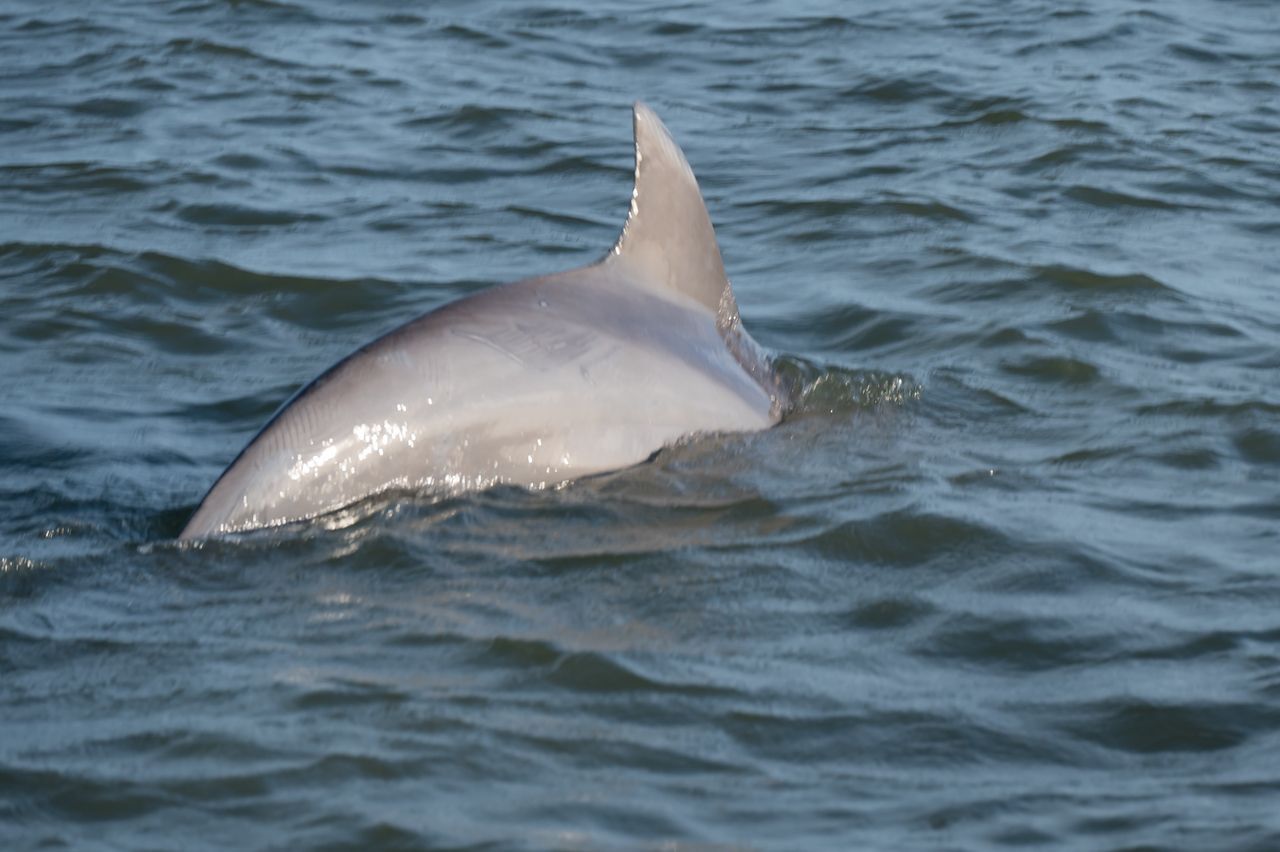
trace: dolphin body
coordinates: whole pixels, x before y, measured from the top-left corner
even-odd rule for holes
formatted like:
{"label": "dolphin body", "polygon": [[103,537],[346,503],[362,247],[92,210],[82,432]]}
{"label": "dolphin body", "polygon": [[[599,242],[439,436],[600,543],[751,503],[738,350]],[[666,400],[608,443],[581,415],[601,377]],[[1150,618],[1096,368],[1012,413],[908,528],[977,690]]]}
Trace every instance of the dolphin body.
{"label": "dolphin body", "polygon": [[742,327],[712,226],[693,173],[677,144],[651,108],[634,105],[635,181],[629,215],[615,246],[595,265],[495,287],[444,305],[388,333],[339,362],[287,401],[211,487],[178,538],[193,539],[278,525],[323,515],[391,487],[454,494],[506,483],[537,489],[642,462],[666,445],[693,434],[759,430],[777,423],[789,403],[768,359]]}

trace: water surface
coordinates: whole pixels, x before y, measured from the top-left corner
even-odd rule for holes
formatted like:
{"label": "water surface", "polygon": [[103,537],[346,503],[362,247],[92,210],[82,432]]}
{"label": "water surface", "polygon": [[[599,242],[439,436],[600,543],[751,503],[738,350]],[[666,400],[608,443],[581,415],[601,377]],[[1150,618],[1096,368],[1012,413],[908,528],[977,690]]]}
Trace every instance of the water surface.
{"label": "water surface", "polygon": [[[633,4],[165,2],[55,5],[0,3],[0,744],[0,844],[7,848],[981,848],[996,847],[1273,849],[1280,845],[1280,11],[1273,2],[695,3],[640,9]],[[592,262],[614,241],[630,200],[630,101],[651,102],[682,143],[702,184],[747,326],[807,388],[798,410],[774,431],[690,441],[639,467],[542,494],[506,488],[442,502],[394,494],[315,524],[191,548],[171,542],[204,490],[284,398],[351,349],[423,311],[498,282]]]}

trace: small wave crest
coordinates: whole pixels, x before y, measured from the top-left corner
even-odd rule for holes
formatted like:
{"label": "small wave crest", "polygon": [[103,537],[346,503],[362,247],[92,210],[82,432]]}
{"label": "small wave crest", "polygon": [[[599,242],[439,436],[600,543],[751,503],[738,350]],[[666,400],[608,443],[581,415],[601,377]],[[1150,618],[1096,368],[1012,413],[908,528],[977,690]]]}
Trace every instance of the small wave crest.
{"label": "small wave crest", "polygon": [[921,398],[924,387],[909,375],[888,373],[880,371],[862,371],[826,365],[794,356],[782,356],[775,360],[774,367],[785,386],[792,390],[794,402],[791,416],[826,415],[848,414],[858,410],[875,409],[883,406],[902,407]]}

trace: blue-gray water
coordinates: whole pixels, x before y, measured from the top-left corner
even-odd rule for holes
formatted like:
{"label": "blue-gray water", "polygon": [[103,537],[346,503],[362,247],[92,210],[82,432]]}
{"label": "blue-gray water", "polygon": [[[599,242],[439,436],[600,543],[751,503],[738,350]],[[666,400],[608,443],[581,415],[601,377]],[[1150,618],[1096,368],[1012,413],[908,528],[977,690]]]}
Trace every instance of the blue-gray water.
{"label": "blue-gray water", "polygon": [[[10,2],[0,4],[0,847],[88,849],[235,848],[1109,848],[1278,849],[1280,842],[1280,8],[1275,2],[700,2],[642,10],[626,3]],[[809,386],[798,411],[771,432],[694,441],[639,467],[546,494],[499,490],[441,503],[402,494],[334,521],[193,548],[170,541],[219,471],[289,393],[347,352],[412,316],[490,284],[594,261],[615,239],[630,198],[630,101],[650,101],[681,141],[702,183],[748,328]]]}

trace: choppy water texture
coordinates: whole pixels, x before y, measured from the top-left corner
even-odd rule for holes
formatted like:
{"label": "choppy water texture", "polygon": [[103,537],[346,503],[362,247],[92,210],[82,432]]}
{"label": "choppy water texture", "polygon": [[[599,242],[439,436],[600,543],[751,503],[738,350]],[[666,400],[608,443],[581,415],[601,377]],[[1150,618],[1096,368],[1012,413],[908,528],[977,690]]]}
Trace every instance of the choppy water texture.
{"label": "choppy water texture", "polygon": [[[0,847],[102,848],[968,848],[1019,846],[1277,849],[1280,832],[1280,6],[1272,2],[697,3],[644,10],[621,4],[164,2],[0,5]],[[630,198],[630,101],[641,96],[660,110],[699,173],[747,325],[808,388],[800,410],[771,432],[693,441],[639,467],[545,494],[502,489],[442,503],[404,494],[310,526],[191,548],[170,541],[210,482],[285,397],[343,354],[406,319],[488,284],[591,262],[613,242]]]}

